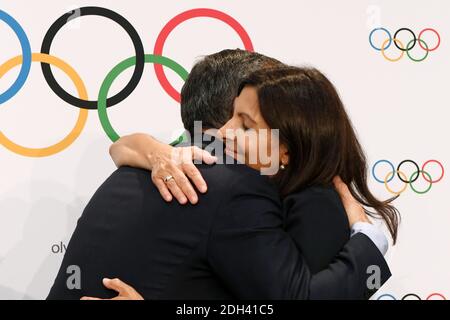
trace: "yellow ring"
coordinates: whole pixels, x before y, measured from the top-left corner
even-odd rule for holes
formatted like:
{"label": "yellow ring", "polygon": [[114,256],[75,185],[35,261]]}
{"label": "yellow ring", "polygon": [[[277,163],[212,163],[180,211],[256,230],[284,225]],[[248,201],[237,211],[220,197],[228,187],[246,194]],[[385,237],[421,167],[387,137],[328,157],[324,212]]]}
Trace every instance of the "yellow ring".
{"label": "yellow ring", "polygon": [[[87,121],[88,113],[88,109],[80,109],[78,118],[74,127],[68,135],[59,142],[51,146],[43,148],[30,148],[24,147],[13,142],[9,139],[0,130],[0,145],[4,145],[7,149],[20,155],[31,157],[44,157],[53,155],[62,151],[72,144],[80,135]],[[75,70],[72,67],[62,60],[51,55],[39,53],[32,53],[32,62],[41,62],[50,64],[60,69],[67,74],[75,85],[80,99],[88,100],[87,90],[82,80]],[[22,62],[22,54],[9,60],[0,66],[0,78],[14,67],[20,65]]]}
{"label": "yellow ring", "polygon": [[[393,172],[389,172],[386,176],[384,180],[384,184],[387,190],[391,193],[395,195],[399,195],[405,191],[408,185],[408,183],[404,183],[404,186],[400,191],[396,192],[391,189],[388,185],[387,181],[390,179],[390,175],[396,174]],[[406,182],[408,178],[406,176],[403,172],[398,170],[397,173],[399,173]]]}
{"label": "yellow ring", "polygon": [[[381,47],[381,52],[384,58],[389,61],[394,62],[396,62],[400,60],[404,55],[404,51],[402,50],[400,50],[401,52],[400,56],[397,58],[389,58],[385,53],[385,47],[388,41],[389,43],[390,39],[386,39],[383,43]],[[400,45],[401,49],[404,49],[404,47],[403,43],[399,40],[395,38],[394,37],[393,41],[398,44]]]}

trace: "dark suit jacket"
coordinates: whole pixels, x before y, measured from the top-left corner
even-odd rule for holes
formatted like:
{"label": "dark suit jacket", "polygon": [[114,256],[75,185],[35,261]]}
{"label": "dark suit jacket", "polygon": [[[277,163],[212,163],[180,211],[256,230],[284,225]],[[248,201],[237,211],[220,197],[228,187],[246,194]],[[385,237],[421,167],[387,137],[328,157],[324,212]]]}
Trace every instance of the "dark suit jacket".
{"label": "dark suit jacket", "polygon": [[293,239],[299,249],[309,268],[313,275],[327,268],[332,261],[338,254],[350,238],[350,229],[347,215],[338,194],[332,186],[325,187],[312,187],[288,196],[283,203],[284,215],[284,228]]}
{"label": "dark suit jacket", "polygon": [[[101,281],[103,277],[118,277],[133,286],[147,299],[224,299],[229,298],[252,299],[357,299],[367,297],[366,280],[368,276],[365,270],[372,265],[379,265],[383,284],[391,274],[382,255],[369,238],[360,233],[353,237],[341,248],[336,244],[332,251],[340,250],[333,260],[332,255],[312,266],[316,271],[322,269],[327,262],[334,261],[325,269],[313,275],[295,242],[283,228],[286,218],[282,210],[277,190],[266,177],[243,165],[199,165],[200,170],[208,184],[209,190],[195,206],[164,202],[153,184],[147,171],[125,167],[118,169],[97,191],[85,209],[69,244],[60,270],[48,297],[50,299],[78,299],[84,295],[104,297],[112,297],[116,295],[103,287]],[[78,265],[81,270],[81,290],[68,290],[66,284],[68,275],[66,271],[69,265]],[[312,220],[322,209],[333,208],[333,200],[320,202],[318,207],[308,214]],[[301,250],[303,236],[298,234],[297,241]],[[329,244],[319,243],[317,248],[328,248]],[[313,261],[313,251],[305,258]],[[301,220],[302,216],[291,216],[293,220]],[[316,189],[311,196],[318,197]],[[302,198],[308,203],[308,194]],[[295,225],[290,230],[297,233]],[[347,229],[342,237],[348,237]],[[303,244],[305,249],[310,244]]]}

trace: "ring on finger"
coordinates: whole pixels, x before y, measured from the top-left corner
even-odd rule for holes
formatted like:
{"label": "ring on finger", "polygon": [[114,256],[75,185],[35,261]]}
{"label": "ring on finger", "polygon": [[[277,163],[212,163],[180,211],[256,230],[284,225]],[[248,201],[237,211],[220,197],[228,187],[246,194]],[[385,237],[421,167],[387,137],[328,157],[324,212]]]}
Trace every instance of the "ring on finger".
{"label": "ring on finger", "polygon": [[171,175],[169,175],[164,178],[164,182],[167,183],[171,180],[175,178]]}

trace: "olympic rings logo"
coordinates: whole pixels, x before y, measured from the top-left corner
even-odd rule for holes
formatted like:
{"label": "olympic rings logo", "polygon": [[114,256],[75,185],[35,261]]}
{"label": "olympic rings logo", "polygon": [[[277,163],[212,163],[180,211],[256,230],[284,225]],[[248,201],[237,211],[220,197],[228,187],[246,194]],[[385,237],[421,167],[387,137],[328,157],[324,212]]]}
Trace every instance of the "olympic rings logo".
{"label": "olympic rings logo", "polygon": [[[40,148],[30,148],[15,143],[0,131],[0,145],[17,154],[30,157],[47,157],[63,151],[73,143],[80,135],[87,121],[89,110],[96,110],[102,127],[106,134],[113,142],[117,141],[120,137],[111,124],[108,117],[107,108],[116,105],[128,98],[138,85],[144,72],[144,64],[149,63],[154,64],[156,76],[164,91],[177,102],[180,103],[180,94],[169,82],[164,72],[163,66],[167,67],[177,73],[180,78],[185,81],[189,75],[188,71],[176,62],[163,55],[164,45],[171,32],[178,26],[188,20],[201,17],[212,18],[223,22],[232,28],[240,37],[246,50],[254,51],[252,42],[248,34],[241,24],[232,17],[223,12],[217,10],[204,8],[192,9],[181,13],[170,20],[159,33],[152,54],[145,54],[143,43],[134,27],[126,18],[111,10],[101,7],[83,7],[74,10],[78,13],[73,17],[73,10],[63,15],[52,24],[44,37],[40,53],[33,53],[27,35],[19,23],[11,16],[0,9],[0,20],[4,22],[13,30],[20,42],[22,54],[11,59],[0,65],[0,79],[13,68],[20,65],[19,75],[12,85],[4,92],[0,94],[0,105],[12,99],[21,89],[27,80],[31,67],[32,62],[39,62],[45,79],[49,87],[61,100],[79,109],[78,119],[70,132],[59,142],[48,147]],[[127,58],[116,65],[106,76],[101,86],[96,100],[88,100],[87,90],[81,77],[68,63],[50,53],[53,40],[60,29],[70,21],[84,16],[98,16],[106,18],[116,23],[126,31],[134,46],[135,56]],[[73,96],[62,88],[56,80],[51,70],[50,65],[58,68],[67,74],[77,89],[77,97]],[[122,90],[113,96],[108,97],[109,90],[116,78],[123,72],[133,66],[134,70],[131,78]]]}
{"label": "olympic rings logo", "polygon": [[[440,46],[441,42],[441,37],[437,30],[430,28],[426,28],[421,31],[417,38],[415,33],[409,28],[400,28],[395,32],[393,38],[389,31],[385,28],[381,27],[372,30],[369,35],[369,43],[372,48],[377,51],[380,51],[383,57],[387,60],[391,62],[396,62],[403,58],[405,52],[409,59],[415,62],[421,62],[425,60],[428,56],[430,52],[437,50]],[[437,37],[437,42],[432,48],[422,39],[425,32],[434,33]],[[387,36],[386,38],[379,47],[375,46],[373,42],[373,38],[374,34],[380,32],[384,32]],[[411,40],[406,43],[406,48],[403,42],[399,40],[398,36],[400,32],[407,32],[411,34]],[[386,54],[386,50],[393,44],[401,53],[396,57],[391,57]],[[410,52],[417,44],[425,53],[420,57],[413,57]]]}
{"label": "olympic rings logo", "polygon": [[[408,185],[415,193],[420,194],[424,194],[430,191],[434,183],[438,183],[443,179],[445,172],[444,167],[440,161],[434,160],[429,160],[424,163],[420,169],[418,165],[415,161],[411,160],[404,160],[395,168],[392,162],[383,159],[378,161],[373,165],[372,170],[372,174],[375,180],[380,183],[384,184],[387,191],[395,195],[399,195],[406,190]],[[434,180],[429,173],[425,169],[428,165],[433,163],[436,164],[441,168],[441,174]],[[391,171],[381,177],[378,177],[375,172],[378,165],[384,163],[390,165]],[[395,178],[393,177],[397,177],[404,184],[402,188],[398,191],[394,191],[388,184],[390,182]],[[409,177],[400,169],[406,163],[410,163],[414,165],[416,169]],[[418,190],[413,184],[419,179],[420,176],[426,181],[428,185],[426,189],[422,190]]]}
{"label": "olympic rings logo", "polygon": [[[445,296],[439,293],[433,293],[429,295],[428,295],[425,300],[446,300]],[[403,296],[400,300],[422,300],[420,296],[416,294],[412,293],[408,293]],[[397,300],[396,297],[390,294],[382,294],[376,299],[379,300]],[[437,299],[431,299],[433,298],[439,298]]]}

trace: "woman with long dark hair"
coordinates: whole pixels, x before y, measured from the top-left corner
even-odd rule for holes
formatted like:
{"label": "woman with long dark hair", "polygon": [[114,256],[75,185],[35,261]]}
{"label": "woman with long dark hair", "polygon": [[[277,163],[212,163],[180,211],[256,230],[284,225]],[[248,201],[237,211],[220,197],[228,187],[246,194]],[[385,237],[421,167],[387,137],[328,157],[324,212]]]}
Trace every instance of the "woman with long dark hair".
{"label": "woman with long dark hair", "polygon": [[[294,193],[313,187],[330,187],[334,177],[339,176],[348,186],[353,196],[364,206],[373,209],[365,211],[368,215],[383,219],[395,243],[397,236],[399,217],[397,210],[390,204],[394,198],[384,201],[378,200],[369,190],[367,182],[367,161],[339,95],[331,82],[319,71],[313,68],[279,67],[255,72],[241,83],[233,117],[221,130],[228,129],[230,124],[234,128],[254,129],[275,128],[279,130],[280,147],[281,153],[280,158],[287,162],[279,172],[273,177],[279,187],[281,196],[285,198]],[[246,96],[246,105],[241,105],[242,95]],[[240,111],[254,108],[249,113]],[[253,112],[255,119],[248,119]]]}

